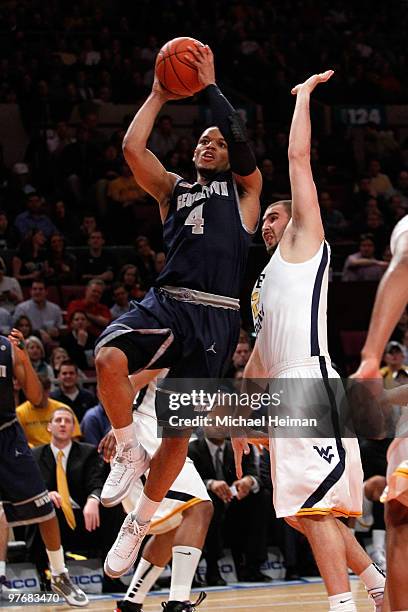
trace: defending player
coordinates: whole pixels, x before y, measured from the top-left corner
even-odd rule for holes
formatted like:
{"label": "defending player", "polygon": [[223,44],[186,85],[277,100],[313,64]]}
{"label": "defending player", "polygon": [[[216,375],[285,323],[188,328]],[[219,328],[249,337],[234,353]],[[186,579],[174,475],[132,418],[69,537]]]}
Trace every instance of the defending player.
{"label": "defending player", "polygon": [[[275,513],[304,533],[308,539],[329,595],[330,610],[352,612],[356,610],[349,584],[348,565],[363,580],[379,611],[383,602],[384,577],[371,562],[350,531],[337,517],[361,514],[363,477],[357,439],[340,439],[336,399],[329,379],[340,378],[332,367],[327,346],[326,314],[329,256],[329,247],[325,241],[316,189],[311,172],[310,159],[311,126],[310,117],[310,95],[316,86],[327,81],[334,72],[328,71],[314,76],[292,90],[297,99],[290,132],[289,161],[292,201],[277,202],[268,207],[263,218],[263,236],[268,252],[273,255],[257,282],[252,295],[252,304],[257,338],[253,352],[244,372],[244,378],[297,379],[285,388],[294,393],[298,400],[303,398],[303,385],[307,395],[311,387],[310,379],[315,379],[326,396],[327,409],[324,416],[332,421],[332,437],[320,438],[269,437]],[[240,477],[242,453],[249,451],[245,439],[235,438],[233,442],[238,477]]]}
{"label": "defending player", "polygon": [[42,387],[24,347],[23,335],[14,328],[8,338],[0,335],[0,496],[8,525],[13,526],[37,523],[46,549],[51,571],[51,589],[65,599],[69,605],[81,607],[88,605],[88,598],[70,579],[64,560],[64,553],[62,548],[58,521],[38,466],[33,456],[23,432],[17,421],[13,390],[13,374],[19,382],[28,400],[37,406],[42,396]]}
{"label": "defending player", "polygon": [[[362,362],[353,377],[359,379],[373,379],[381,377],[379,369],[385,347],[408,302],[408,214],[398,222],[393,231],[390,244],[392,255],[392,260],[379,285],[372,314],[367,338],[362,351]],[[397,436],[389,447],[387,455],[388,464],[387,473],[388,490],[385,499],[385,515],[387,531],[387,592],[392,610],[408,610],[408,585],[406,579],[406,570],[408,555],[408,443],[405,432],[397,432]]]}
{"label": "defending player", "polygon": [[[128,493],[133,483],[149,466],[149,456],[134,436],[131,413],[134,392],[127,374],[139,373],[138,389],[155,377],[161,368],[170,367],[170,377],[221,377],[238,340],[240,320],[238,297],[250,242],[258,223],[261,177],[238,114],[220,92],[215,82],[213,54],[208,47],[191,49],[201,82],[209,101],[215,127],[207,128],[198,140],[193,159],[197,172],[197,182],[192,186],[173,173],[169,173],[147,148],[147,142],[157,116],[165,102],[171,98],[156,79],[151,93],[131,124],[124,140],[124,154],[139,185],[157,200],[164,228],[164,237],[167,253],[166,264],[157,281],[157,286],[149,291],[143,301],[108,327],[98,340],[96,362],[99,390],[103,404],[112,424],[118,446],[111,473],[102,492],[102,503],[107,506],[119,503]],[[122,575],[134,562],[142,539],[149,529],[149,522],[183,465],[187,454],[188,436],[171,438],[164,435],[161,446],[151,461],[149,477],[136,509],[128,515],[105,563],[105,572],[114,578]]]}
{"label": "defending player", "polygon": [[[141,612],[144,599],[168,562],[172,559],[172,568],[169,600],[165,605],[166,612],[192,612],[206,596],[202,594],[194,604],[190,600],[191,585],[201,556],[202,549],[213,512],[212,503],[205,486],[192,461],[188,457],[181,471],[169,490],[152,519],[149,532],[154,535],[145,546],[142,557],[123,601],[118,602],[118,610],[125,612]],[[134,418],[135,436],[152,456],[160,444],[157,434],[157,422],[155,407],[156,381],[151,381],[146,391],[142,391],[135,401],[134,408]],[[132,511],[143,490],[144,477],[135,482],[129,495],[123,502],[125,510]],[[101,443],[99,451],[104,451],[104,459],[108,461],[113,453],[109,433]]]}

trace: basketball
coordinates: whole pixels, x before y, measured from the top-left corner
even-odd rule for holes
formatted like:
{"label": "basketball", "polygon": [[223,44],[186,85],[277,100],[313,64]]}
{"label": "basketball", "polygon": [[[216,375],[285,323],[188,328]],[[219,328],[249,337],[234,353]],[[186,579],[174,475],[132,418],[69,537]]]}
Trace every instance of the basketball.
{"label": "basketball", "polygon": [[191,96],[203,88],[198,79],[198,74],[196,68],[188,60],[194,60],[193,56],[187,49],[187,47],[198,46],[205,46],[201,42],[193,38],[187,37],[179,37],[173,39],[165,44],[161,49],[158,54],[156,62],[156,74],[161,84],[165,89],[174,94],[184,96]]}

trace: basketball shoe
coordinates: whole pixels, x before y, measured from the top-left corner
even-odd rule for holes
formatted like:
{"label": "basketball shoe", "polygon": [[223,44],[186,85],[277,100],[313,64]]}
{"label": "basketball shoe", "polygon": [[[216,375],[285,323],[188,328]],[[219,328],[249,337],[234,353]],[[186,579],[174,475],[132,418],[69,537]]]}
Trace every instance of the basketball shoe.
{"label": "basketball shoe", "polygon": [[148,469],[150,462],[150,457],[144,448],[139,444],[135,447],[128,444],[118,444],[116,453],[111,465],[111,471],[103,487],[101,495],[101,503],[106,507],[111,507],[120,503],[128,494],[134,482]]}
{"label": "basketball shoe", "polygon": [[51,590],[65,599],[70,606],[77,607],[82,607],[88,605],[89,601],[85,593],[73,583],[68,573],[65,572],[58,575],[51,575]]}
{"label": "basketball shoe", "polygon": [[150,522],[140,525],[136,521],[133,513],[129,513],[125,519],[122,525],[118,535],[105,560],[104,567],[105,573],[112,578],[117,578],[121,576],[133,565],[135,561],[142,542],[149,530]]}
{"label": "basketball shoe", "polygon": [[207,596],[205,592],[201,592],[197,600],[193,603],[189,601],[180,602],[176,601],[162,602],[162,607],[165,612],[195,612],[196,608],[202,603]]}

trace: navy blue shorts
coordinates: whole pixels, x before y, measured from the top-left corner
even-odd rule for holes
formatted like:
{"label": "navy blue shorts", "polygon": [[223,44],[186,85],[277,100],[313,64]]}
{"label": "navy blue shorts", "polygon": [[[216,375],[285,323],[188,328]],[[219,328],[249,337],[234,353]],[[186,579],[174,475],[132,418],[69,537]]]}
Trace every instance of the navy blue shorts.
{"label": "navy blue shorts", "polygon": [[101,347],[112,346],[121,349],[127,356],[130,374],[145,369],[154,369],[169,368],[169,378],[219,378],[223,376],[229,365],[239,337],[240,323],[240,312],[231,308],[222,308],[177,300],[169,296],[166,292],[156,288],[151,288],[141,303],[132,302],[132,308],[109,325],[98,339],[96,346],[96,353]]}
{"label": "navy blue shorts", "polygon": [[55,512],[38,465],[29,447],[21,426],[16,422],[0,430],[0,498],[2,502],[6,518],[10,526],[23,525],[42,522],[50,519],[55,516]]}

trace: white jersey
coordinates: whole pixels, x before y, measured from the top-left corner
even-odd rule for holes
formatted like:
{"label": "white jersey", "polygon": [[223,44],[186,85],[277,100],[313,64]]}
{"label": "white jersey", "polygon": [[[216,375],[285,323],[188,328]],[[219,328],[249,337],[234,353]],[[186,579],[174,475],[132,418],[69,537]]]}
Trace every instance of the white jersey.
{"label": "white jersey", "polygon": [[396,245],[398,240],[403,233],[408,232],[408,215],[405,215],[396,225],[393,230],[391,237],[390,244],[391,253],[394,254]]}
{"label": "white jersey", "polygon": [[298,361],[315,356],[329,356],[327,342],[327,296],[330,247],[324,240],[315,256],[303,263],[289,263],[282,258],[279,245],[255,285],[251,299],[252,310],[260,357],[269,376],[273,376],[273,372],[279,365]]}

